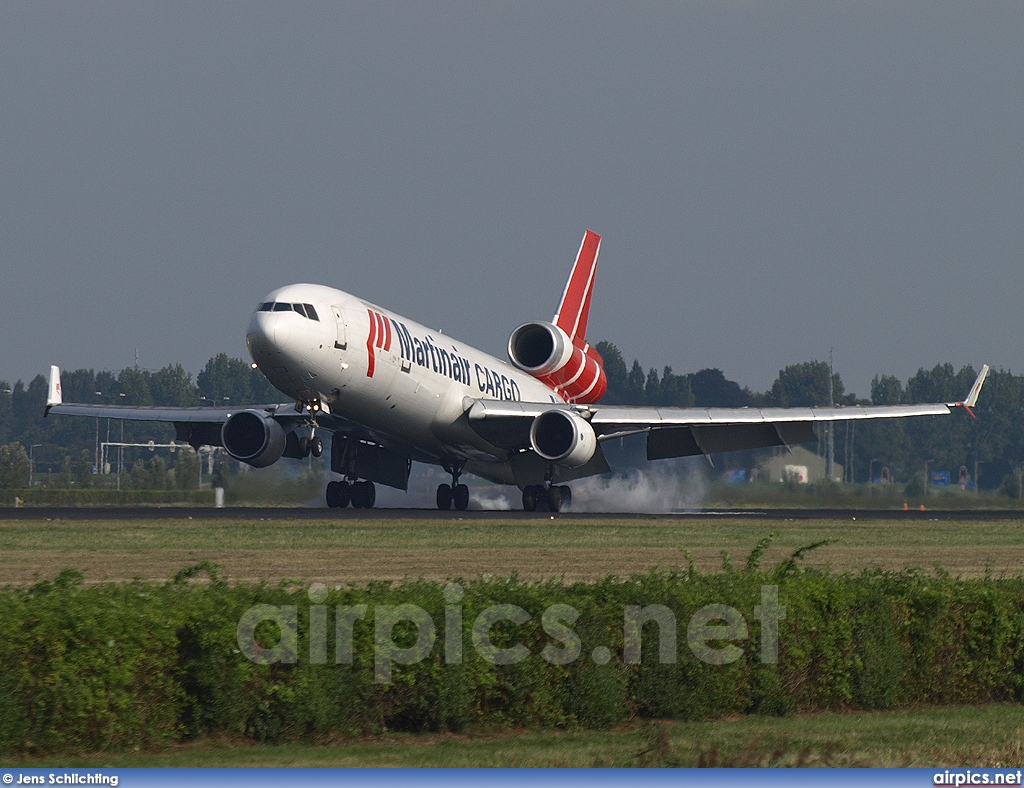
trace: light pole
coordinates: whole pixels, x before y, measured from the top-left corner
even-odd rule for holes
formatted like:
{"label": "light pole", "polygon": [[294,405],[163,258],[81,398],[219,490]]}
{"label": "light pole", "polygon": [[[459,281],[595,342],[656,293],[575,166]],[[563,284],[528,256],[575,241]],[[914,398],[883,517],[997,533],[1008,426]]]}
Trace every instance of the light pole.
{"label": "light pole", "polygon": [[41,447],[41,444],[34,444],[30,446],[30,465],[29,488],[31,489],[33,485],[34,461],[34,448]]}
{"label": "light pole", "polygon": [[118,447],[118,461],[117,484],[117,490],[121,491],[121,477],[123,462],[124,425],[124,420],[121,418],[120,423],[121,427],[120,444]]}
{"label": "light pole", "polygon": [[872,458],[869,463],[869,486],[874,486],[873,464],[877,462],[881,462],[880,458]]}
{"label": "light pole", "polygon": [[[96,437],[95,442],[94,465],[97,474],[100,472],[100,451],[99,428],[99,416],[96,416],[95,420],[96,424]],[[99,391],[94,391],[95,395],[99,398],[103,397],[103,392]]]}

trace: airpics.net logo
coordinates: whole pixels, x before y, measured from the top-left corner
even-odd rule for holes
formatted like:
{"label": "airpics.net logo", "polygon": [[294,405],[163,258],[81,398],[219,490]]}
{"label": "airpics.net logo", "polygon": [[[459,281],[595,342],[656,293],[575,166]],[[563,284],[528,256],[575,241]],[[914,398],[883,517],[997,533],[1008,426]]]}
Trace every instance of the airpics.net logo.
{"label": "airpics.net logo", "polygon": [[993,785],[1022,786],[1022,771],[1018,769],[1013,771],[985,770],[947,770],[933,774],[933,785],[945,787]]}
{"label": "airpics.net logo", "polygon": [[[334,664],[355,663],[355,623],[372,624],[374,683],[391,683],[393,666],[417,664],[441,648],[445,665],[462,665],[466,646],[464,590],[457,582],[445,585],[443,620],[441,627],[428,612],[416,604],[327,606],[328,589],[318,582],[308,589],[309,606],[300,623],[307,628],[308,654],[302,655],[312,664],[328,664],[329,619],[334,618]],[[299,606],[260,604],[249,607],[237,624],[237,643],[242,654],[257,664],[299,663]],[[725,604],[707,604],[694,611],[685,624],[685,645],[694,657],[709,665],[725,665],[738,661],[744,654],[743,644],[750,638],[750,625],[740,610]],[[469,632],[470,645],[481,659],[496,665],[513,665],[538,656],[508,633],[536,621],[532,613],[515,604],[493,604],[474,615]],[[644,632],[656,632],[658,662],[671,665],[679,660],[680,623],[675,613],[664,604],[625,605],[622,615],[621,643],[623,664],[640,664],[642,653],[655,653],[643,647]],[[541,628],[549,640],[539,651],[539,657],[552,664],[568,665],[584,656],[582,639],[575,630],[581,613],[568,604],[552,604],[538,614]],[[785,618],[786,607],[779,604],[778,586],[766,585],[760,588],[760,600],[753,608],[753,618],[759,627],[759,659],[764,664],[778,663],[778,623]],[[588,657],[599,666],[610,663],[614,652],[606,645],[594,646]],[[500,624],[504,646],[496,646],[494,631]],[[276,631],[276,643],[266,642],[266,630]]]}

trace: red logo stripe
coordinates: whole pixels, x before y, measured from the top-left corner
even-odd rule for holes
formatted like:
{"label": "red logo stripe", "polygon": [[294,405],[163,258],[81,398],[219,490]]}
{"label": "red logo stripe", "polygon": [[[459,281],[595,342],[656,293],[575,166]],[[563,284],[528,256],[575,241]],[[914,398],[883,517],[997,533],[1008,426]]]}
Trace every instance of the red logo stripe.
{"label": "red logo stripe", "polygon": [[367,376],[372,378],[375,368],[375,357],[374,348],[376,344],[377,334],[377,316],[372,310],[368,310],[369,322],[369,331],[367,341],[368,359]]}

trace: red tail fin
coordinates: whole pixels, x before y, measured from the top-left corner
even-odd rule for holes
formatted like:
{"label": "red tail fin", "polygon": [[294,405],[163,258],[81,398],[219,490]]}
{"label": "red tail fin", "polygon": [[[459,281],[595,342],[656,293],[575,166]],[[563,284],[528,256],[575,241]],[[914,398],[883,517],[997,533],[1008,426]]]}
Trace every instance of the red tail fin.
{"label": "red tail fin", "polygon": [[583,344],[589,316],[591,296],[597,264],[601,237],[592,231],[586,230],[579,252],[565,288],[560,305],[552,321],[570,337],[574,344]]}

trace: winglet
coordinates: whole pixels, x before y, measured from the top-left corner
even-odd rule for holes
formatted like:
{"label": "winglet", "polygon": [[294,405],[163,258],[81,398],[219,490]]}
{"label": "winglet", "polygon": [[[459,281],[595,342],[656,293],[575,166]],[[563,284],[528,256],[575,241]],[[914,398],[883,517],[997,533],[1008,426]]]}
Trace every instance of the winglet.
{"label": "winglet", "polygon": [[947,403],[951,407],[962,407],[974,418],[976,418],[972,410],[975,406],[979,397],[982,387],[990,371],[990,367],[987,364],[982,367],[981,371],[972,386],[965,400],[961,402]]}
{"label": "winglet", "polygon": [[968,407],[974,407],[977,401],[984,382],[990,372],[990,368],[987,364],[983,366],[964,403]]}
{"label": "winglet", "polygon": [[601,238],[597,233],[587,230],[568,280],[558,309],[553,319],[553,323],[560,328],[576,343],[584,340],[588,321],[591,297],[596,270]]}
{"label": "winglet", "polygon": [[46,407],[44,413],[44,418],[46,417],[53,406],[62,404],[62,392],[59,367],[51,364],[48,385],[48,393]]}

